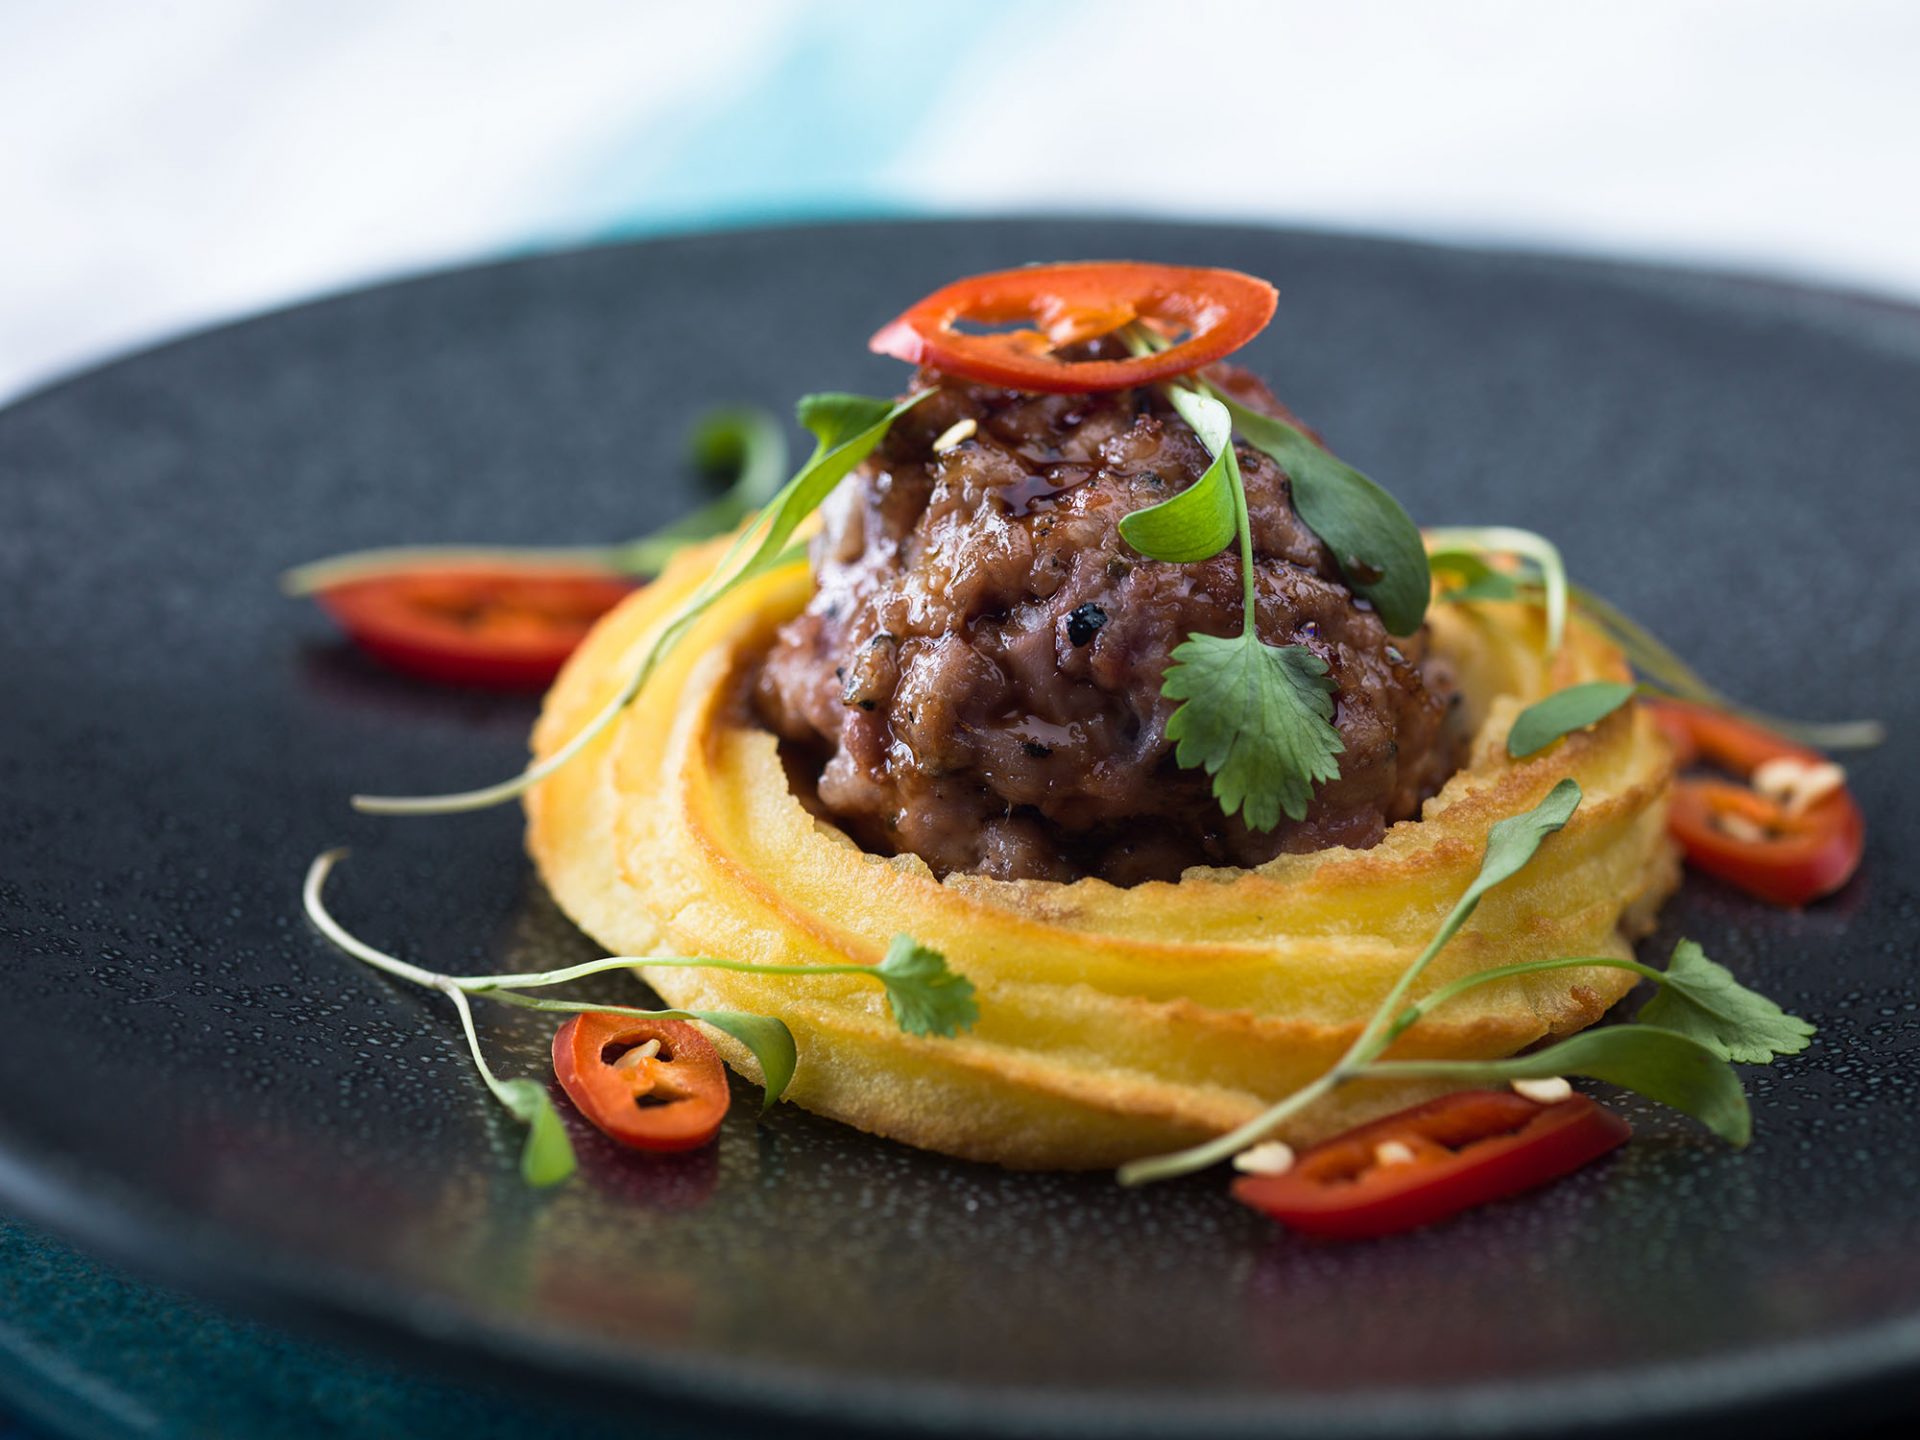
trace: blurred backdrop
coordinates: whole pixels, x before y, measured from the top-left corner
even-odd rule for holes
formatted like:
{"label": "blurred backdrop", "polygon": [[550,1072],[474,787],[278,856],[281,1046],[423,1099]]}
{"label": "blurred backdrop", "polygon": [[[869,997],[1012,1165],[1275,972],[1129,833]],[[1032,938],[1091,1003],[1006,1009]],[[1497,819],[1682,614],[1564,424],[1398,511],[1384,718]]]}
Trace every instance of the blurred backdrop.
{"label": "blurred backdrop", "polygon": [[1920,134],[1920,6],[1897,0],[1608,0],[1604,3],[1117,0],[540,0],[0,0],[0,196],[7,272],[0,286],[0,399],[129,347],[263,307],[419,268],[662,230],[851,214],[1054,210],[1264,219],[1652,257],[1822,279],[1920,299],[1920,199],[1912,148]]}

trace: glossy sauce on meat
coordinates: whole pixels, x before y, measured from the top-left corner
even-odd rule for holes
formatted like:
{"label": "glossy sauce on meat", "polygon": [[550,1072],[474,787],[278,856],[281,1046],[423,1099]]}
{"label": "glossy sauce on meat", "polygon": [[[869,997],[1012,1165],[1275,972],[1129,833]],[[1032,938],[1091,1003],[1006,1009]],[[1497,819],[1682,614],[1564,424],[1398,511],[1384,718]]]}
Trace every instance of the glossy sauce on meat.
{"label": "glossy sauce on meat", "polygon": [[[1305,820],[1259,834],[1222,813],[1203,772],[1178,768],[1164,727],[1176,704],[1159,694],[1170,652],[1193,632],[1234,636],[1242,625],[1238,547],[1194,566],[1148,561],[1120,538],[1118,520],[1193,483],[1210,461],[1201,442],[1153,390],[1041,397],[921,373],[914,384],[939,390],[897,422],[879,450],[831,496],[811,554],[819,589],[806,611],[783,628],[752,688],[755,711],[787,744],[789,767],[802,785],[817,774],[816,808],[872,851],[919,854],[936,872],[1067,879],[1092,874],[1123,884],[1177,876],[1187,865],[1255,865],[1283,851],[1376,844],[1388,824],[1413,816],[1456,766],[1458,745],[1446,722],[1454,689],[1418,636],[1394,640],[1367,604],[1349,594],[1327,549],[1293,512],[1287,479],[1265,455],[1239,447],[1252,524],[1261,639],[1305,646],[1329,663],[1341,736],[1340,777],[1320,788]],[[1223,366],[1215,376],[1248,405],[1285,415],[1258,380]],[[937,455],[932,445],[966,419],[974,432]]]}

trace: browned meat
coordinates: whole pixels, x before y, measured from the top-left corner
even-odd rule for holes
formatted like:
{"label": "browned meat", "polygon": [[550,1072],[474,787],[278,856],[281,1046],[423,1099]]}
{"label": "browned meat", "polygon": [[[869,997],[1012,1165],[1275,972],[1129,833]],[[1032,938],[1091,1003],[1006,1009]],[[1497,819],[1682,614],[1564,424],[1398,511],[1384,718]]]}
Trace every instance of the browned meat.
{"label": "browned meat", "polygon": [[[1170,652],[1192,632],[1236,635],[1242,622],[1237,551],[1186,567],[1143,559],[1118,535],[1118,520],[1191,484],[1209,463],[1205,447],[1153,391],[1083,396],[1030,396],[922,373],[940,391],[897,423],[880,450],[830,498],[812,556],[819,589],[805,613],[784,627],[753,688],[758,713],[799,752],[790,768],[818,775],[818,806],[870,850],[921,855],[936,871],[1066,879],[1092,873],[1122,884],[1172,877],[1192,864],[1252,865],[1283,851],[1375,844],[1389,823],[1413,815],[1456,765],[1455,744],[1444,723],[1453,688],[1424,657],[1423,637],[1393,641],[1371,609],[1346,590],[1326,549],[1293,512],[1287,480],[1266,456],[1241,448],[1258,571],[1260,636],[1271,644],[1303,644],[1329,662],[1344,744],[1340,778],[1321,788],[1305,821],[1261,835],[1222,814],[1203,773],[1177,767],[1164,727],[1175,706],[1159,692]],[[1257,380],[1234,371],[1223,376],[1244,402],[1284,414]],[[939,456],[933,442],[966,419],[977,431]]]}

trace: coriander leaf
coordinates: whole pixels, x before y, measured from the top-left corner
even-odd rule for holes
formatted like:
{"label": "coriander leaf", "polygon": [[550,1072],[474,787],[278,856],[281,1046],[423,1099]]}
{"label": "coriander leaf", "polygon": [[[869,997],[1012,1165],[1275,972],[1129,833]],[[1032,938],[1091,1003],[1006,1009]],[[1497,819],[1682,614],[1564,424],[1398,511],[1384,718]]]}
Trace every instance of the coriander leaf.
{"label": "coriander leaf", "polygon": [[1682,939],[1676,946],[1657,993],[1642,1006],[1636,1022],[1688,1036],[1724,1059],[1740,1063],[1764,1064],[1780,1056],[1797,1054],[1806,1049],[1815,1027],[1784,1010],[1772,1000],[1742,985],[1729,970],[1708,958],[1696,942]]}
{"label": "coriander leaf", "polygon": [[1627,703],[1635,694],[1636,686],[1630,682],[1593,681],[1571,686],[1551,694],[1523,710],[1510,729],[1507,744],[1509,756],[1523,758],[1539,752],[1564,736],[1598,722]]}
{"label": "coriander leaf", "polygon": [[521,1078],[498,1081],[494,1088],[499,1100],[529,1128],[522,1153],[521,1168],[525,1181],[537,1187],[549,1187],[563,1182],[575,1172],[576,1158],[570,1140],[546,1089],[533,1080]]}
{"label": "coriander leaf", "polygon": [[1154,506],[1127,514],[1118,524],[1122,536],[1133,548],[1152,559],[1174,563],[1192,563],[1208,559],[1232,543],[1237,532],[1237,507],[1229,470],[1232,422],[1226,408],[1214,399],[1176,386],[1167,391],[1171,403],[1196,433],[1214,459],[1202,476],[1188,488]]}
{"label": "coriander leaf", "polygon": [[903,933],[894,936],[882,961],[872,970],[886,988],[889,1005],[900,1029],[908,1034],[950,1037],[975,1025],[979,1013],[973,983],[949,968],[944,954]]}
{"label": "coriander leaf", "polygon": [[1511,601],[1521,599],[1522,591],[1513,577],[1494,569],[1477,551],[1453,549],[1432,551],[1429,555],[1429,567],[1434,574],[1454,577],[1458,582],[1444,589],[1438,598],[1447,603],[1478,601]]}
{"label": "coriander leaf", "polygon": [[763,1088],[762,1113],[770,1109],[786,1090],[797,1067],[797,1050],[791,1032],[785,1023],[774,1017],[732,1011],[674,1011],[705,1023],[741,1042],[752,1052],[762,1072]]}
{"label": "coriander leaf", "polygon": [[1635,1024],[1610,1026],[1578,1033],[1543,1049],[1499,1061],[1433,1061],[1381,1062],[1359,1072],[1371,1078],[1434,1078],[1470,1084],[1578,1075],[1619,1085],[1689,1115],[1735,1146],[1744,1146],[1751,1139],[1751,1114],[1738,1077],[1725,1060],[1695,1039],[1671,1030]]}
{"label": "coriander leaf", "polygon": [[1374,481],[1325,450],[1302,431],[1281,420],[1247,408],[1215,387],[1210,387],[1227,408],[1236,429],[1284,470],[1290,480],[1295,508],[1304,522],[1327,544],[1351,589],[1374,605],[1387,629],[1394,635],[1410,635],[1419,629],[1432,592],[1427,553],[1418,529],[1398,501]]}
{"label": "coriander leaf", "polygon": [[1334,711],[1326,662],[1301,646],[1275,647],[1262,643],[1250,627],[1232,639],[1195,633],[1173,651],[1161,693],[1183,703],[1168,720],[1165,734],[1176,743],[1176,759],[1182,767],[1202,766],[1213,779],[1213,791],[1227,815],[1238,813],[1252,830],[1271,831],[1284,813],[1295,822],[1305,818],[1314,785],[1337,777],[1344,741],[1331,723]]}

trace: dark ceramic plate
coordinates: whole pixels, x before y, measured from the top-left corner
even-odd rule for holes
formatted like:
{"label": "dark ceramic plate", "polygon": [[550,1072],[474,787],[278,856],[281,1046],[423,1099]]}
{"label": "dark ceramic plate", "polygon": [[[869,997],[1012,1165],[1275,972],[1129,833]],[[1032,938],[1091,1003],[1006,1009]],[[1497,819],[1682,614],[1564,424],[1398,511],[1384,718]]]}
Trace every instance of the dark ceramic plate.
{"label": "dark ceramic plate", "polygon": [[[1920,1372],[1920,1015],[1913,857],[1920,795],[1906,739],[1920,733],[1911,618],[1919,609],[1920,315],[1854,298],[1674,273],[1260,230],[1116,222],[847,225],[660,241],[431,277],[282,313],[157,350],[37,395],[0,416],[5,505],[0,738],[0,1201],[154,1273],[396,1354],[653,1410],[967,1433],[1391,1434],[1784,1423],[1844,1393],[1855,1410],[1895,1401]],[[1556,535],[1577,574],[1651,621],[1732,690],[1808,716],[1879,714],[1900,739],[1855,766],[1872,838],[1863,878],[1805,916],[1769,912],[1707,882],[1689,882],[1653,947],[1684,931],[1822,1027],[1808,1056],[1752,1078],[1760,1138],[1741,1156],[1636,1103],[1639,1143],[1551,1191],[1396,1241],[1335,1250],[1295,1242],[1228,1202],[1217,1174],[1134,1195],[1103,1178],[1005,1174],[908,1151],[784,1108],[760,1125],[739,1105],[717,1149],[669,1164],[643,1164],[580,1132],[583,1175],[558,1194],[529,1195],[514,1177],[516,1134],[476,1084],[446,1010],[333,954],[298,915],[298,878],[318,849],[354,845],[336,892],[345,920],[369,936],[465,970],[547,965],[594,953],[547,902],[518,849],[518,814],[381,822],[348,811],[350,790],[450,790],[515,767],[533,705],[413,685],[344,651],[314,610],[276,597],[281,567],[340,549],[405,540],[583,541],[624,536],[675,514],[696,492],[679,456],[690,419],[719,401],[783,407],[809,388],[891,389],[903,377],[863,342],[902,303],[956,274],[1038,258],[1119,254],[1237,266],[1278,280],[1283,309],[1248,355],[1283,395],[1430,522],[1509,521]],[[544,1027],[485,1012],[504,1070],[540,1074]]]}

